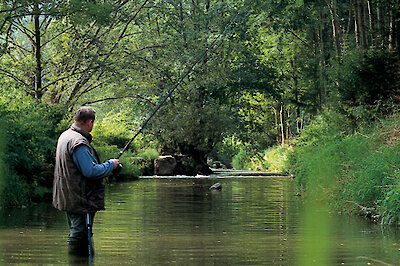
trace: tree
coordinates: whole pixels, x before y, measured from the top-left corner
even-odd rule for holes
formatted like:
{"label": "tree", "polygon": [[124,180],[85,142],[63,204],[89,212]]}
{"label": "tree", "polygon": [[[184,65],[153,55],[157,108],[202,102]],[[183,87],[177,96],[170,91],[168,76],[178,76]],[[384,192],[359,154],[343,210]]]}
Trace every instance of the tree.
{"label": "tree", "polygon": [[112,82],[118,72],[114,67],[118,61],[120,45],[132,34],[132,25],[148,2],[147,0],[137,5],[132,1],[117,2],[109,1],[68,1],[46,1],[32,0],[19,3],[12,2],[10,6],[2,11],[7,16],[3,16],[3,33],[1,37],[4,48],[2,59],[3,66],[0,71],[14,82],[14,87],[19,88],[32,97],[51,103],[63,103],[72,108],[82,96]]}

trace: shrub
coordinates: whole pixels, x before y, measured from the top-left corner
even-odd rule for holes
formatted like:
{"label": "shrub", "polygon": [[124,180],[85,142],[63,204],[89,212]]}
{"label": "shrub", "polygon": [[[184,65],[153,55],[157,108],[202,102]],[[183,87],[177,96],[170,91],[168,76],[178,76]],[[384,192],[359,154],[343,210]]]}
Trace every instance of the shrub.
{"label": "shrub", "polygon": [[[130,139],[130,135],[131,127],[127,121],[127,118],[123,114],[119,113],[109,113],[101,120],[97,121],[93,129],[92,136],[93,134],[94,139],[97,143],[101,143],[105,145],[116,145],[119,149],[123,148]],[[135,150],[135,146],[133,142],[129,149]]]}
{"label": "shrub", "polygon": [[153,160],[159,157],[159,154],[157,150],[153,148],[149,148],[147,149],[138,155],[137,157],[143,158],[147,160]]}
{"label": "shrub", "polygon": [[311,125],[303,134],[289,156],[289,168],[295,174],[298,184],[304,188],[307,195],[314,198],[318,197],[330,202],[332,206],[341,211],[350,212],[359,211],[360,207],[374,209],[380,214],[385,223],[400,222],[400,211],[398,197],[400,193],[399,184],[400,146],[399,115],[394,115],[378,126],[361,128],[357,131],[364,134],[358,133],[337,135],[341,126],[337,125],[329,133],[324,129],[329,123],[317,123],[316,130],[322,132],[327,132],[329,135],[312,135],[306,135],[313,131],[315,124]]}
{"label": "shrub", "polygon": [[249,154],[244,147],[242,147],[237,154],[233,157],[232,162],[232,167],[236,169],[245,169],[250,168],[250,167],[248,159],[249,159]]}
{"label": "shrub", "polygon": [[274,147],[270,148],[265,151],[264,152],[263,161],[263,165],[262,170],[266,170],[270,172],[278,173],[282,173],[286,171],[286,165],[287,155],[290,149],[291,148],[284,146],[286,147],[277,146],[279,147]]}
{"label": "shrub", "polygon": [[15,98],[11,99],[2,97],[0,100],[0,115],[2,118],[2,127],[4,130],[2,139],[13,140],[5,142],[3,159],[8,163],[3,178],[3,205],[24,205],[35,199],[42,197],[49,192],[52,185],[55,150],[58,134],[59,136],[58,123],[62,120],[65,109],[61,106],[52,106],[38,102],[29,98]]}
{"label": "shrub", "polygon": [[156,149],[150,148],[149,148],[144,150],[144,151],[133,158],[133,163],[140,171],[142,175],[153,175],[154,173],[154,159],[158,158],[159,154]]}
{"label": "shrub", "polygon": [[[110,179],[136,179],[140,176],[140,171],[138,167],[134,164],[135,160],[135,155],[130,151],[128,150],[124,152],[123,156],[121,156],[120,161],[123,165],[123,167],[120,173],[111,176]],[[104,143],[100,144],[94,145],[94,146],[99,156],[101,161],[104,161],[109,159],[114,158],[119,154],[120,150],[116,145],[105,145]]]}
{"label": "shrub", "polygon": [[399,93],[400,85],[398,76],[400,72],[399,57],[398,53],[386,49],[372,48],[368,50],[350,49],[343,56],[343,60],[339,62],[333,61],[331,71],[328,75],[331,80],[330,97],[331,95],[330,103],[337,110],[346,114],[348,118],[352,121],[353,125],[359,125],[367,122],[378,115],[386,114],[391,110],[393,103],[399,104]]}

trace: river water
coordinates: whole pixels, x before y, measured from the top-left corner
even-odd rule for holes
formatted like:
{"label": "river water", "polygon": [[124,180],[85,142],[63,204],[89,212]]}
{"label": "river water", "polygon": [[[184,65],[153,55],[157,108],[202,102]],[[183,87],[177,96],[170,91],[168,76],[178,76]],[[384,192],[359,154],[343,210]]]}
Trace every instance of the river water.
{"label": "river water", "polygon": [[[385,227],[370,222],[359,217],[351,217],[328,212],[320,206],[309,206],[303,203],[303,199],[296,195],[296,186],[292,179],[284,177],[237,177],[230,175],[217,175],[212,177],[190,178],[142,178],[136,181],[108,185],[106,197],[106,210],[98,213],[95,218],[94,235],[95,256],[91,262],[92,265],[292,265],[400,265],[400,232],[396,227],[390,226]],[[47,202],[27,208],[0,209],[0,265],[9,264],[34,264],[38,265],[55,264],[88,265],[87,259],[68,255],[68,248],[66,243],[68,231],[65,214],[56,210]],[[211,191],[207,188],[217,182],[222,184],[222,191]]]}

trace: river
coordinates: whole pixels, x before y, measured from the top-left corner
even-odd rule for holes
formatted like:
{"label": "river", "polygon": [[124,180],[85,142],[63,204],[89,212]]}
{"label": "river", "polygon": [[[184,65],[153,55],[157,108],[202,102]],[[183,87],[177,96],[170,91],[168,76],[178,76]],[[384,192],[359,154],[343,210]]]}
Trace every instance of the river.
{"label": "river", "polygon": [[[94,229],[94,245],[96,253],[91,264],[96,265],[281,265],[400,265],[400,232],[396,227],[377,225],[362,218],[330,213],[320,206],[310,206],[303,203],[302,197],[296,196],[296,185],[292,179],[285,177],[236,176],[222,174],[210,177],[184,178],[160,178],[148,177],[134,181],[107,185],[106,210],[96,214]],[[0,264],[56,264],[87,265],[89,261],[68,254],[68,248],[66,243],[68,231],[65,214],[56,210],[47,202],[27,208],[0,209]],[[222,186],[222,191],[210,191],[209,187],[218,181]]]}

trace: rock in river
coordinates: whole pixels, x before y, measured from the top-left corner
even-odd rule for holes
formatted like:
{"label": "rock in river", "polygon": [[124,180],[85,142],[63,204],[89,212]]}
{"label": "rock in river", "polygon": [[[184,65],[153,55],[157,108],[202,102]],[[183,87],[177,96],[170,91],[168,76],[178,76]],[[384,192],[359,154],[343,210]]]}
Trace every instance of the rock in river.
{"label": "rock in river", "polygon": [[172,156],[169,155],[165,156],[161,156],[154,160],[154,174],[157,175],[163,175],[161,176],[169,175],[173,175],[174,173],[174,169],[177,163],[175,158]]}
{"label": "rock in river", "polygon": [[211,190],[221,190],[222,189],[222,185],[220,183],[216,183],[209,188]]}

